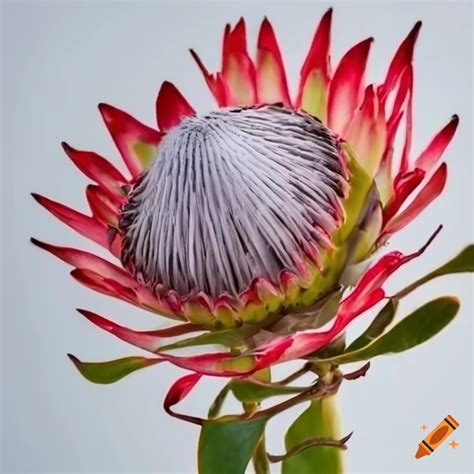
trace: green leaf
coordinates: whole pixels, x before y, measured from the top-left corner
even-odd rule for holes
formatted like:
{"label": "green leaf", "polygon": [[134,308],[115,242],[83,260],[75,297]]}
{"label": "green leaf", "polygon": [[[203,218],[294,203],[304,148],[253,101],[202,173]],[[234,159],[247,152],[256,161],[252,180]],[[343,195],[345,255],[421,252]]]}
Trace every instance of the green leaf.
{"label": "green leaf", "polygon": [[367,360],[377,356],[403,352],[419,345],[425,342],[434,336],[453,320],[459,309],[459,301],[454,297],[445,296],[439,298],[427,303],[403,319],[390,330],[370,344],[357,350],[324,360],[324,362],[331,362],[337,364],[341,364]]}
{"label": "green leaf", "polygon": [[68,356],[82,375],[91,382],[99,384],[109,384],[117,381],[137,370],[162,362],[162,359],[152,359],[141,357],[128,357],[105,362],[82,362],[76,357],[68,353]]}
{"label": "green leaf", "polygon": [[198,468],[199,474],[243,474],[256,446],[260,439],[264,431],[268,418],[264,417],[259,417],[247,420],[244,420],[233,417],[223,417],[213,420],[205,420],[201,430],[198,451]]}
{"label": "green leaf", "polygon": [[400,298],[410,293],[420,286],[438,277],[449,274],[472,272],[474,271],[474,245],[471,244],[460,252],[458,255],[443,265],[411,284],[407,287],[396,294],[396,297]]}
{"label": "green leaf", "polygon": [[236,329],[227,329],[219,331],[209,332],[201,335],[186,339],[170,344],[164,345],[156,350],[160,352],[201,345],[218,344],[228,347],[232,347],[242,342],[246,338],[258,332],[259,330],[258,326],[246,325]]}
{"label": "green leaf", "polygon": [[229,387],[234,395],[239,401],[247,403],[256,403],[273,396],[279,396],[299,393],[307,389],[307,387],[289,387],[281,385],[260,382],[256,383],[246,380],[233,379],[229,384]]}
{"label": "green leaf", "polygon": [[208,412],[208,418],[216,418],[219,416],[220,412],[230,390],[229,383],[226,383],[222,389],[219,392],[210,406]]}
{"label": "green leaf", "polygon": [[243,380],[237,379],[232,379],[228,384],[229,389],[231,390],[233,394],[240,402],[250,404],[257,403],[267,398],[274,396],[283,396],[301,392],[308,389],[305,387],[289,387],[284,385],[271,383],[271,373],[269,368],[266,368],[254,373],[250,379]]}
{"label": "green leaf", "polygon": [[[289,451],[304,442],[316,437],[325,437],[335,439],[341,439],[341,429],[336,396],[331,396],[312,401],[310,405],[293,423],[286,434],[285,441],[286,450]],[[317,473],[326,474],[343,474],[343,453],[339,448],[330,446],[316,446],[307,449],[284,460],[282,464],[282,474],[313,474]]]}
{"label": "green leaf", "polygon": [[467,272],[474,272],[474,244],[471,244],[460,252],[458,255],[448,262],[432,272],[432,274],[436,274],[436,276],[440,276],[446,274],[458,273]]}
{"label": "green leaf", "polygon": [[399,303],[398,300],[391,298],[388,302],[377,315],[364,333],[351,343],[344,352],[351,352],[359,349],[367,345],[382,334],[386,328],[393,320]]}

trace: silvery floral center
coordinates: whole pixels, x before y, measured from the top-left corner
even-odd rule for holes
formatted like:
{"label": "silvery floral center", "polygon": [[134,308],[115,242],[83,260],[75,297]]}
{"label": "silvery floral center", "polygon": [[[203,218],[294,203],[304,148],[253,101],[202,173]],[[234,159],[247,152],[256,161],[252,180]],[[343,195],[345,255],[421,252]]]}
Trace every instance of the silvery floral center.
{"label": "silvery floral center", "polygon": [[343,163],[336,139],[331,132],[312,116],[277,106],[223,109],[204,116],[188,118],[168,133],[160,145],[157,158],[151,167],[138,181],[122,214],[120,223],[125,235],[121,259],[153,290],[160,284],[181,294],[202,291],[215,297],[223,293],[235,295],[246,289],[254,277],[264,277],[276,284],[282,269],[297,271],[298,262],[305,258],[310,247],[317,252],[322,250],[340,223],[342,214],[341,202],[347,187]]}

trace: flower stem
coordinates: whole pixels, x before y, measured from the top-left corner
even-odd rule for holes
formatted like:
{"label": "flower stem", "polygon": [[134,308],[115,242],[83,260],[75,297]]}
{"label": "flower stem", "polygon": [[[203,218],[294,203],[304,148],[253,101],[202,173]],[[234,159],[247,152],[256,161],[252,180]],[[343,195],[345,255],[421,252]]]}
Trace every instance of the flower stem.
{"label": "flower stem", "polygon": [[298,418],[290,428],[285,437],[285,445],[288,452],[294,454],[283,460],[282,474],[297,474],[313,472],[317,465],[319,473],[341,474],[345,473],[343,452],[340,441],[335,443],[322,443],[304,450],[297,449],[299,446],[310,445],[316,436],[338,441],[341,437],[341,428],[339,410],[336,395],[331,395],[319,399],[313,400],[310,405]]}
{"label": "flower stem", "polygon": [[267,456],[265,440],[265,435],[263,434],[258,444],[257,443],[256,449],[253,455],[253,463],[255,474],[270,474],[269,461]]}

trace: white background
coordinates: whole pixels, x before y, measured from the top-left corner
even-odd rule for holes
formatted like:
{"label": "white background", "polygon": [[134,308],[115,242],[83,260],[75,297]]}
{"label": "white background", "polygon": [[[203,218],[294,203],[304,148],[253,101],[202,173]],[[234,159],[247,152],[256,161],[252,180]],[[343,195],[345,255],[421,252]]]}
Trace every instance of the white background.
{"label": "white background", "polygon": [[[59,144],[62,139],[79,148],[94,149],[118,163],[118,156],[95,108],[102,100],[130,111],[143,121],[153,124],[155,95],[162,80],[174,81],[200,112],[214,106],[200,76],[186,49],[193,46],[212,69],[219,64],[221,35],[225,23],[246,16],[253,46],[260,21],[266,13],[276,27],[293,88],[316,25],[329,3],[213,3],[103,2],[12,2],[3,4],[2,151],[2,281],[2,400],[2,464],[4,472],[195,472],[196,428],[168,417],[160,408],[167,389],[182,371],[162,365],[139,372],[110,387],[85,383],[64,355],[69,351],[86,360],[106,360],[136,353],[131,347],[98,330],[75,313],[74,307],[88,308],[135,327],[152,327],[157,322],[126,305],[93,293],[73,282],[65,265],[27,243],[31,235],[53,243],[94,248],[51,217],[30,198],[29,191],[41,192],[83,210],[85,180],[63,154]],[[440,294],[459,295],[464,305],[454,324],[428,344],[402,355],[377,359],[365,379],[344,383],[340,391],[345,432],[355,431],[348,453],[348,469],[352,472],[472,472],[472,280],[465,274],[430,283],[403,302],[401,314]],[[347,48],[364,37],[375,36],[369,69],[370,80],[380,80],[396,47],[418,18],[425,21],[416,52],[415,153],[457,112],[462,120],[457,134],[445,156],[451,171],[446,192],[416,223],[393,239],[391,247],[409,251],[417,249],[440,222],[446,227],[427,253],[391,278],[388,290],[396,290],[452,256],[472,239],[472,59],[470,2],[335,2],[332,57],[338,59]],[[449,413],[461,423],[453,437],[461,445],[454,451],[445,444],[433,455],[416,461],[413,455],[422,436],[421,424],[433,427]],[[210,400],[224,381],[207,378],[179,408],[203,416]],[[271,422],[268,433],[269,451],[282,453],[284,431],[297,412],[289,412]],[[366,317],[349,334],[365,328]]]}

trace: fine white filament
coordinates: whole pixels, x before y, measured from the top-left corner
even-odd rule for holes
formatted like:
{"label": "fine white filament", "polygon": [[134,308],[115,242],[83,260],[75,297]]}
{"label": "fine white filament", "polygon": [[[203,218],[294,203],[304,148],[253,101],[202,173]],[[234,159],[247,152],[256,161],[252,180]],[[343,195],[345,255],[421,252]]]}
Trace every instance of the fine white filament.
{"label": "fine white filament", "polygon": [[159,284],[183,294],[201,291],[215,297],[225,293],[236,295],[247,288],[254,277],[263,277],[275,282],[283,269],[295,269],[297,261],[304,257],[306,244],[311,244],[318,249],[322,248],[339,225],[342,213],[340,202],[346,191],[347,183],[336,137],[313,116],[274,105],[257,107],[225,109],[204,116],[188,118],[168,133],[160,145],[157,157],[152,166],[138,181],[121,215],[121,227],[125,234],[122,255],[123,262],[132,267],[139,277],[153,290]]}

